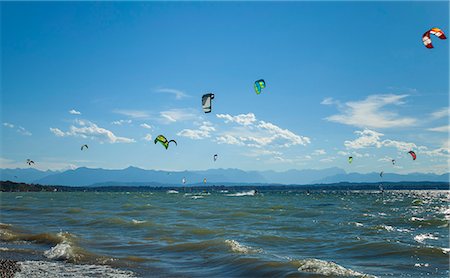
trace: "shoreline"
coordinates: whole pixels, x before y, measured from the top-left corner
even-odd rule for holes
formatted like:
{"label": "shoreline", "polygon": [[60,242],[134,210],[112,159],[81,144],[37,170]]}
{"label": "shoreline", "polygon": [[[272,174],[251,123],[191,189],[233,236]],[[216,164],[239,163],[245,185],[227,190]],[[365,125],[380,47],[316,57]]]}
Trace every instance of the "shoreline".
{"label": "shoreline", "polygon": [[294,184],[287,185],[279,184],[226,184],[221,183],[213,185],[191,185],[187,186],[177,185],[155,186],[150,183],[146,185],[127,185],[127,183],[110,183],[116,185],[94,186],[61,186],[20,183],[9,181],[0,181],[0,192],[109,192],[138,191],[166,191],[172,189],[183,189],[186,191],[212,191],[229,190],[233,191],[244,190],[273,191],[282,190],[302,190],[306,191],[325,190],[347,191],[350,190],[408,190],[450,190],[450,182],[397,182],[357,183],[345,182],[326,184],[296,185]]}

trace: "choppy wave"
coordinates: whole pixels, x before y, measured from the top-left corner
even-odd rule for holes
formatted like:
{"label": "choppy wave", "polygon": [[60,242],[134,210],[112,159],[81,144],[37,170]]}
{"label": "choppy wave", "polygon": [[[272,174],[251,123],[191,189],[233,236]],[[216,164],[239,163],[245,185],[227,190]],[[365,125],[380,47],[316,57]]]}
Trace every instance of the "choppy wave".
{"label": "choppy wave", "polygon": [[414,239],[416,241],[420,243],[422,243],[426,240],[430,239],[432,240],[436,240],[439,238],[435,236],[432,234],[428,233],[426,234],[420,234],[415,236]]}
{"label": "choppy wave", "polygon": [[225,240],[225,242],[230,248],[233,252],[246,254],[253,253],[261,253],[262,251],[262,249],[254,248],[246,246],[242,244],[235,240]]}
{"label": "choppy wave", "polygon": [[325,261],[317,259],[306,259],[300,260],[295,263],[299,265],[298,270],[300,272],[306,272],[311,273],[328,276],[351,277],[376,277],[371,275],[362,273],[349,269],[343,267],[333,262]]}
{"label": "choppy wave", "polygon": [[67,277],[75,277],[79,278],[96,277],[123,278],[127,278],[136,277],[133,272],[117,269],[104,265],[91,265],[87,264],[83,265],[79,265],[59,262],[37,261],[26,261],[18,263],[22,271],[15,273],[15,278],[40,278],[44,277],[48,278]]}
{"label": "choppy wave", "polygon": [[169,190],[165,192],[168,194],[178,194],[179,192],[175,190]]}
{"label": "choppy wave", "polygon": [[249,190],[251,191],[241,192],[230,194],[226,194],[226,196],[238,197],[245,196],[254,196],[256,194],[256,190]]}

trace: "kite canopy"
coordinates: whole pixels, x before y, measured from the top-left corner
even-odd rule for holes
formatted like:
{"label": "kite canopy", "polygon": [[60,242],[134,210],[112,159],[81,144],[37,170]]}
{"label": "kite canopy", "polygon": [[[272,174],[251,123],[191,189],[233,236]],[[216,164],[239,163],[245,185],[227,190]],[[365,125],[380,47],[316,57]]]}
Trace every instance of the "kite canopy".
{"label": "kite canopy", "polygon": [[216,161],[218,157],[218,155],[216,154],[213,156],[213,160]]}
{"label": "kite canopy", "polygon": [[88,145],[86,144],[85,144],[81,146],[81,150],[85,149],[84,148],[88,149]]}
{"label": "kite canopy", "polygon": [[202,107],[204,112],[206,113],[210,113],[212,109],[212,99],[214,99],[214,94],[210,93],[206,94],[205,93],[202,97]]}
{"label": "kite canopy", "polygon": [[27,159],[26,163],[31,166],[31,164],[35,164],[35,162],[29,159]]}
{"label": "kite canopy", "polygon": [[262,90],[262,89],[266,87],[265,81],[262,79],[255,81],[254,86],[255,92],[258,94],[260,94]]}
{"label": "kite canopy", "polygon": [[412,156],[413,160],[416,160],[417,157],[415,152],[413,151],[412,151],[407,152]]}
{"label": "kite canopy", "polygon": [[205,177],[203,180],[203,183],[206,183],[207,181],[207,179]]}
{"label": "kite canopy", "polygon": [[432,28],[423,34],[422,39],[425,46],[430,49],[435,47],[432,44],[430,35],[432,34],[436,36],[440,39],[446,39],[446,37],[442,30],[438,28]]}
{"label": "kite canopy", "polygon": [[187,178],[183,177],[182,182],[184,185],[186,183],[186,179]]}
{"label": "kite canopy", "polygon": [[380,172],[380,177],[383,177],[383,171]]}
{"label": "kite canopy", "polygon": [[177,146],[177,142],[174,140],[172,140],[168,141],[165,136],[161,135],[158,135],[154,141],[155,145],[158,142],[160,142],[167,150],[169,146],[169,143],[174,142]]}
{"label": "kite canopy", "polygon": [[348,162],[351,164],[353,160],[353,157],[349,156],[351,157],[348,157]]}
{"label": "kite canopy", "polygon": [[394,166],[396,162],[395,159],[392,159],[391,161]]}

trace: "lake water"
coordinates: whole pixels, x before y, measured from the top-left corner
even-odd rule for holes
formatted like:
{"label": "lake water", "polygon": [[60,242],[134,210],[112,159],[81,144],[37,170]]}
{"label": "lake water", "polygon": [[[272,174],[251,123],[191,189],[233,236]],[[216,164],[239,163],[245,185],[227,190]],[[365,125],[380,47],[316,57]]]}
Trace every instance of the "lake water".
{"label": "lake water", "polygon": [[19,260],[22,270],[16,277],[90,277],[321,277],[326,275],[349,277],[449,277],[449,191],[420,190],[416,191],[304,191],[289,190],[256,192],[251,190],[233,191],[190,192],[179,189],[170,191],[130,192],[72,192],[0,193],[0,257]]}

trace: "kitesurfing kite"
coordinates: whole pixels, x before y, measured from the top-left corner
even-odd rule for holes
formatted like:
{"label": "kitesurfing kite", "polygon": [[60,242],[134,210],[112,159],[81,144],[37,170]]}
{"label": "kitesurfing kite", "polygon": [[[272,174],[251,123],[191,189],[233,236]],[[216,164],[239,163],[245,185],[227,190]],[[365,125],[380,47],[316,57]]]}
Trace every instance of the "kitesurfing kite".
{"label": "kitesurfing kite", "polygon": [[413,151],[412,151],[407,152],[412,156],[413,160],[416,160],[417,157],[415,152]]}
{"label": "kitesurfing kite", "polygon": [[392,159],[391,161],[394,166],[396,162],[395,159]]}
{"label": "kitesurfing kite", "polygon": [[205,177],[203,180],[204,185],[205,183],[206,185],[207,180]]}
{"label": "kitesurfing kite", "polygon": [[213,156],[213,160],[216,161],[218,157],[218,155],[216,154]]}
{"label": "kitesurfing kite", "polygon": [[154,141],[155,145],[158,142],[160,142],[167,150],[169,146],[169,143],[174,142],[176,146],[177,144],[178,143],[174,140],[172,140],[168,141],[165,136],[161,135],[158,135]]}
{"label": "kitesurfing kite", "polygon": [[182,182],[184,185],[186,183],[186,179],[187,178],[183,177]]}
{"label": "kitesurfing kite", "polygon": [[255,92],[258,94],[260,94],[262,90],[262,89],[266,87],[265,81],[262,79],[255,81],[254,86]]}
{"label": "kitesurfing kite", "polygon": [[88,145],[86,144],[85,144],[81,146],[81,150],[85,149],[84,148],[88,149]]}
{"label": "kitesurfing kite", "polygon": [[430,49],[433,48],[434,48],[432,44],[430,35],[432,34],[436,36],[441,39],[446,39],[446,37],[442,30],[438,28],[433,28],[424,33],[422,39],[425,46]]}
{"label": "kitesurfing kite", "polygon": [[205,93],[202,97],[202,107],[204,112],[206,113],[210,113],[212,109],[212,99],[214,99],[214,94],[210,93],[206,94]]}
{"label": "kitesurfing kite", "polygon": [[31,164],[35,164],[35,162],[29,159],[27,159],[26,163],[31,166]]}
{"label": "kitesurfing kite", "polygon": [[380,176],[382,179],[383,175],[383,171],[380,172]]}
{"label": "kitesurfing kite", "polygon": [[349,164],[351,164],[353,159],[354,158],[350,156],[349,158],[348,156],[348,160]]}

